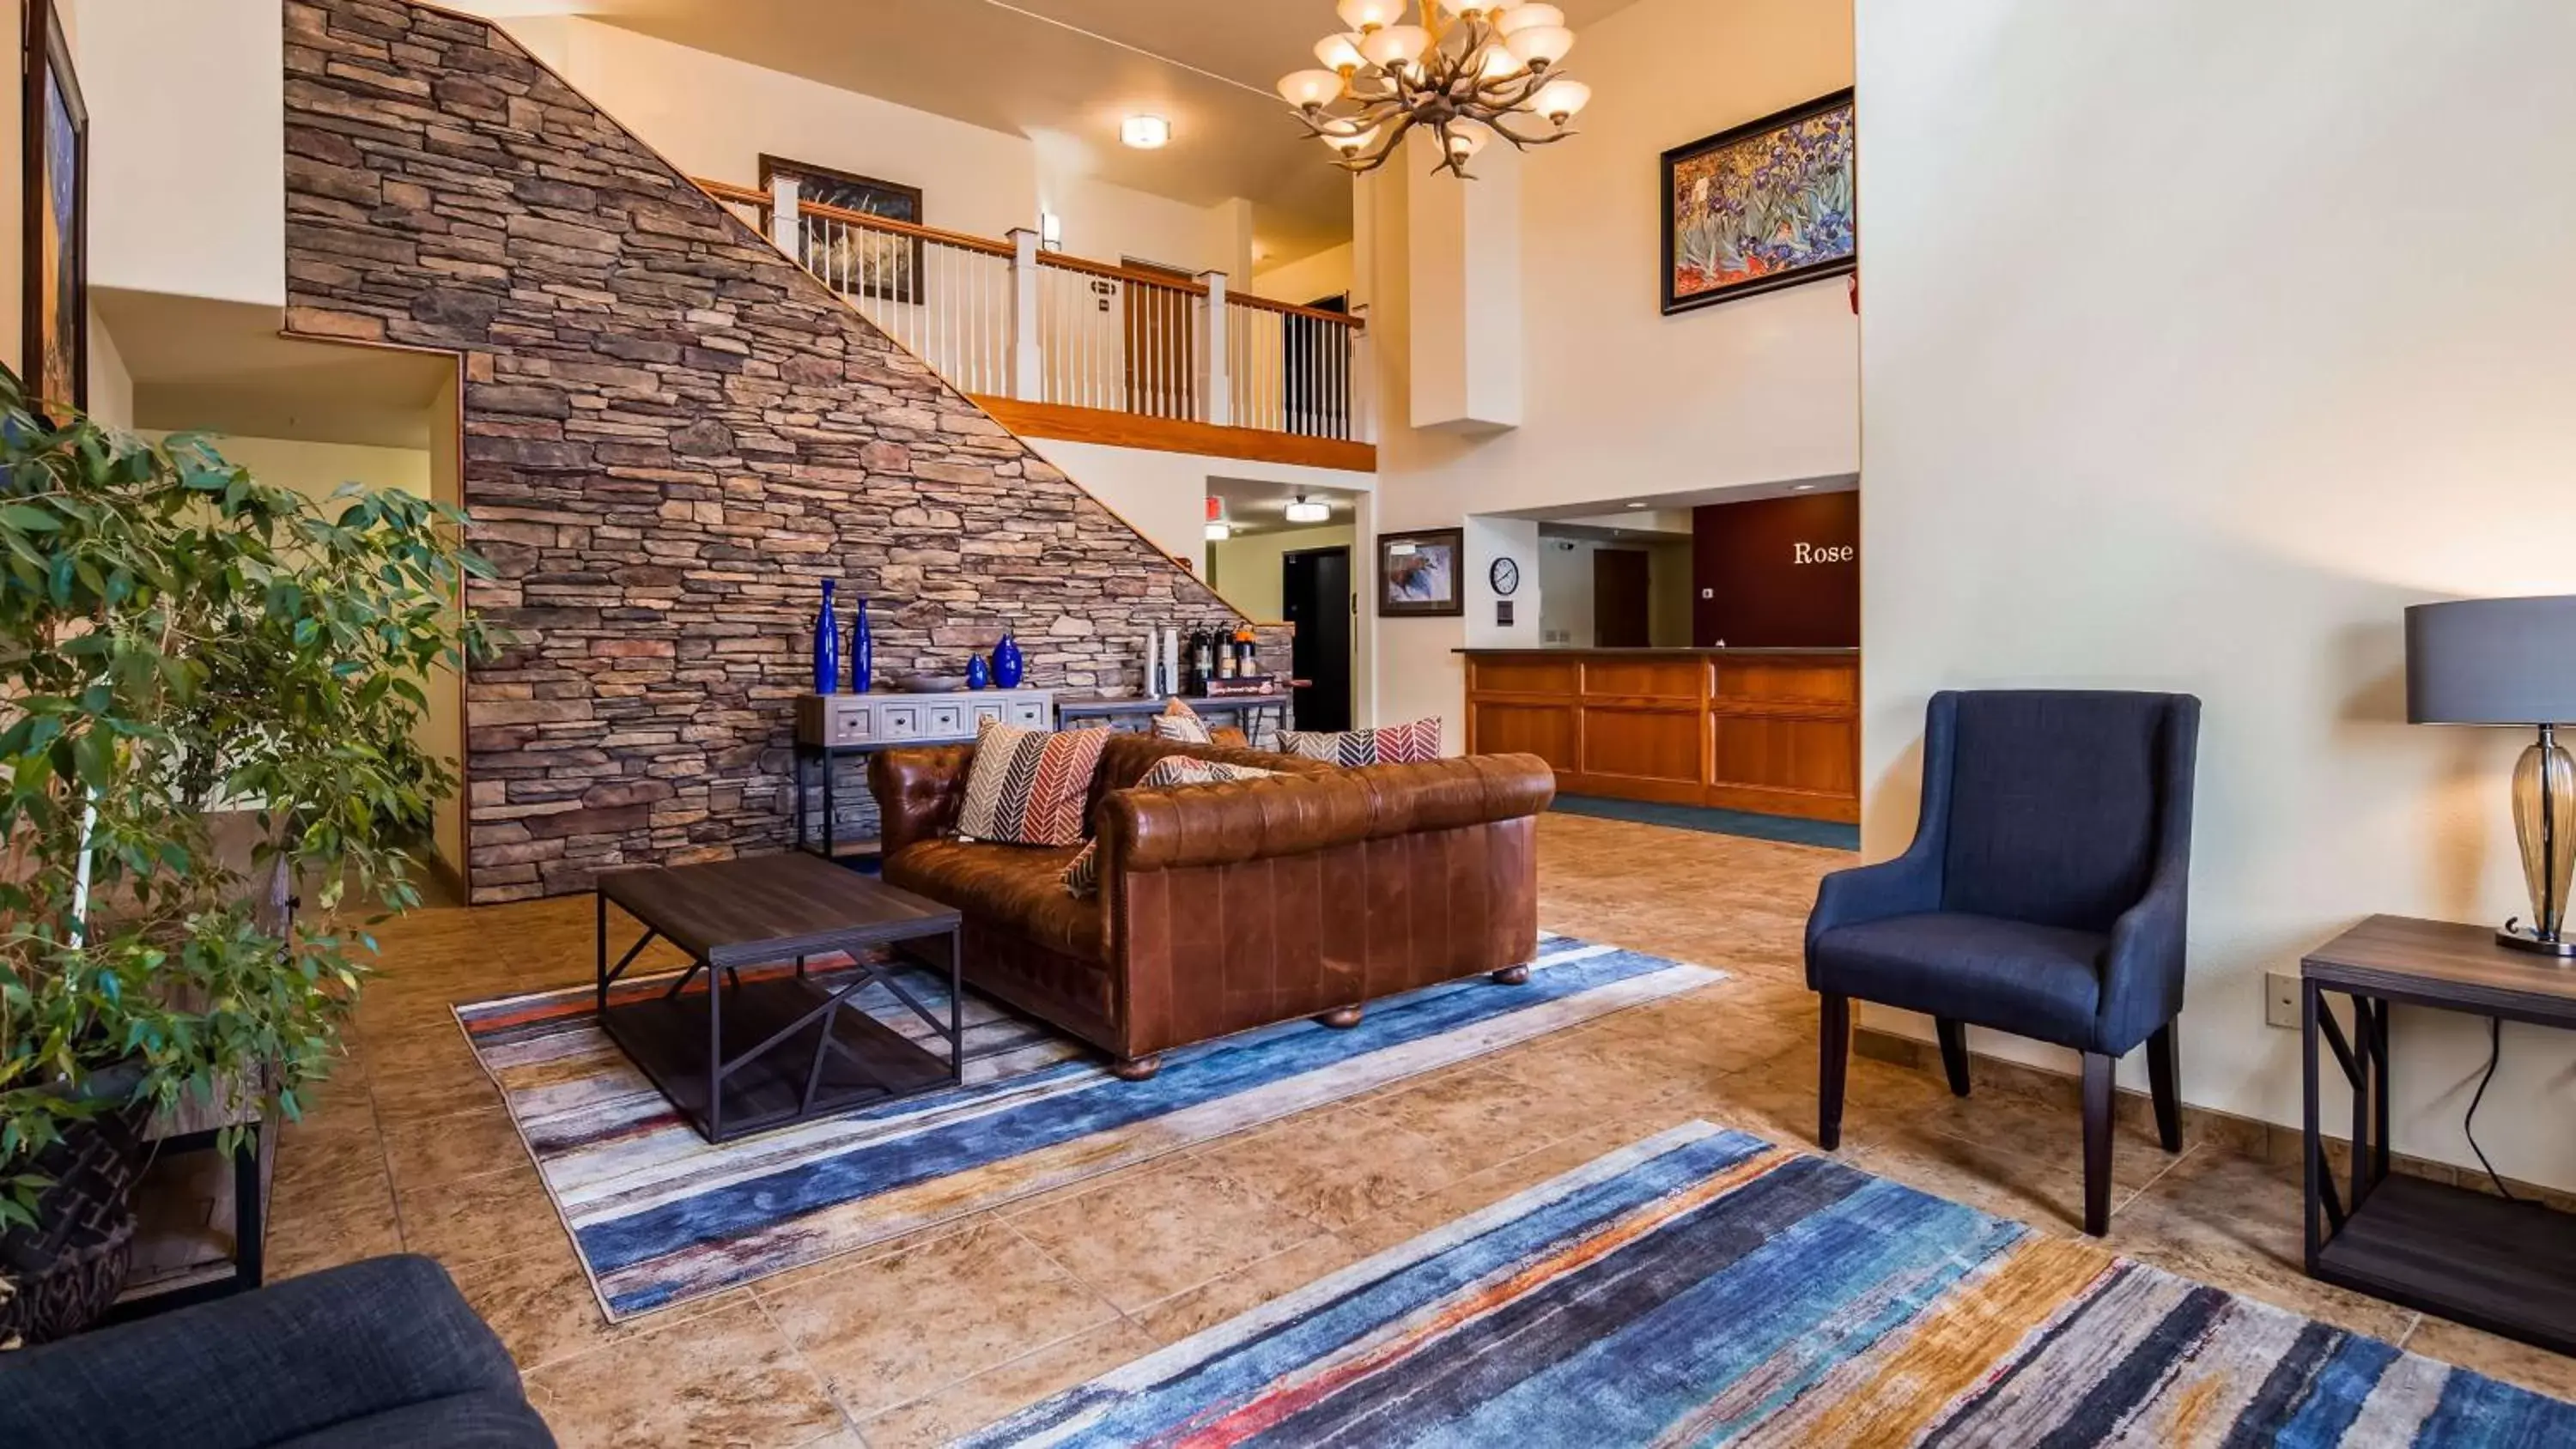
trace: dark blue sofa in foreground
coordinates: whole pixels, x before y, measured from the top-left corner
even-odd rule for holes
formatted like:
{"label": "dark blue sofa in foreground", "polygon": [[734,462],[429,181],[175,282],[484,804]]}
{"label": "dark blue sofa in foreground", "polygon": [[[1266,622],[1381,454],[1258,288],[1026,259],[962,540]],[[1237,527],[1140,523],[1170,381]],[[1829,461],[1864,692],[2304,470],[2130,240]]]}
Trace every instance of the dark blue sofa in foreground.
{"label": "dark blue sofa in foreground", "polygon": [[2109,1216],[2114,1068],[2119,1057],[2144,1043],[2160,1139],[2169,1152],[2181,1148],[2174,1023],[2183,1001],[2190,837],[2199,701],[2190,695],[2094,691],[1939,692],[1928,705],[1918,833],[1903,856],[1825,878],[1805,933],[1808,985],[1822,996],[1819,1139],[1829,1150],[1839,1143],[1853,998],[1932,1015],[1952,1091],[1968,1094],[1965,1025],[1973,1024],[2060,1045],[2082,1053],[2086,1232],[2102,1235]]}
{"label": "dark blue sofa in foreground", "polygon": [[368,1260],[118,1327],[0,1356],[0,1444],[12,1449],[361,1449],[550,1449],[555,1441],[523,1393],[520,1376],[500,1341],[467,1305],[442,1268],[425,1257],[397,1256]]}

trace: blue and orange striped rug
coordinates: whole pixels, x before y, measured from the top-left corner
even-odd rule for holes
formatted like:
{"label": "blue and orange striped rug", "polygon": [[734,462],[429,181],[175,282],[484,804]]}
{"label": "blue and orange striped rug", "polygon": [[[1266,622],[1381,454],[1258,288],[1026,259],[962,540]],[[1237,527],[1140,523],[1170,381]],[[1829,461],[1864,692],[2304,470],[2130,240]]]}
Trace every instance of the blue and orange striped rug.
{"label": "blue and orange striped rug", "polygon": [[[1276,1120],[1723,978],[1721,972],[1615,947],[1544,935],[1528,984],[1503,988],[1478,977],[1372,1002],[1360,1026],[1337,1032],[1301,1019],[1166,1053],[1164,1070],[1145,1083],[1121,1082],[1080,1046],[971,993],[963,1006],[968,1058],[965,1086],[713,1147],[698,1137],[596,1024],[591,985],[461,1005],[455,1012],[478,1059],[497,1084],[611,1321],[712,1293]],[[920,1039],[928,1029],[881,987],[870,986],[856,1001],[894,1029]],[[919,971],[905,987],[935,1013],[948,1009],[944,979]],[[620,984],[617,1001],[662,991],[668,977]]]}
{"label": "blue and orange striped rug", "polygon": [[975,1445],[2209,1445],[2559,1445],[2576,1443],[2576,1408],[2122,1258],[2093,1243],[2057,1238],[1829,1161],[1697,1122],[1612,1154],[1025,1410],[963,1441]]}

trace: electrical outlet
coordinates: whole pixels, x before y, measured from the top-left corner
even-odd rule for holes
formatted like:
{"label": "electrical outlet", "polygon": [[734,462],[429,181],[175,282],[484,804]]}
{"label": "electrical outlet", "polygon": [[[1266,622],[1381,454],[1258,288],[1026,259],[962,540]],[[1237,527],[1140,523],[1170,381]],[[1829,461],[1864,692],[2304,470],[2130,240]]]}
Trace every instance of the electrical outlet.
{"label": "electrical outlet", "polygon": [[2291,974],[2272,972],[2265,975],[2265,1019],[2268,1026],[2296,1030],[2302,1025],[2301,979]]}

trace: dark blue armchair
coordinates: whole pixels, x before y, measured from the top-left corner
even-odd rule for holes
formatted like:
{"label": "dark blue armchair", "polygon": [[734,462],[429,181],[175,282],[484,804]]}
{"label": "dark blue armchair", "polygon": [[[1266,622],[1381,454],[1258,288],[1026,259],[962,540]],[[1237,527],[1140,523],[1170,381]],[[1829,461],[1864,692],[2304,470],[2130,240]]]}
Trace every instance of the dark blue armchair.
{"label": "dark blue armchair", "polygon": [[1932,1015],[1952,1091],[1969,1092],[1965,1029],[1970,1023],[2068,1047],[2082,1053],[2087,1233],[2105,1232],[2109,1205],[2113,1067],[2120,1056],[2145,1043],[2159,1135],[2168,1152],[2181,1148],[2174,1025],[2182,1005],[2194,764],[2200,702],[2190,695],[2076,691],[1939,692],[1929,701],[1918,833],[1903,856],[1826,877],[1806,931],[1808,985],[1822,996],[1819,1139],[1830,1150],[1839,1138],[1854,997]]}

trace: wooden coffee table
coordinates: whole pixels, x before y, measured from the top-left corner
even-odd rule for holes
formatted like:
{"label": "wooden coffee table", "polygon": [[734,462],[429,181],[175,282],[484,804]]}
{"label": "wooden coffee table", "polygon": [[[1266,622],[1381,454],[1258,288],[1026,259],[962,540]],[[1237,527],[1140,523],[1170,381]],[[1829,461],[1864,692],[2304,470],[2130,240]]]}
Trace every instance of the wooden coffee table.
{"label": "wooden coffee table", "polygon": [[[686,866],[619,871],[597,877],[597,1007],[602,1027],[704,1138],[720,1142],[962,1082],[962,1033],[958,911],[805,853],[791,853]],[[809,957],[889,946],[948,974],[949,1000],[945,1019],[918,1000],[888,967],[866,963],[821,981],[808,974]],[[657,936],[689,953],[691,968],[667,988],[611,1002],[611,988]],[[853,1004],[857,991],[880,983],[947,1044],[945,1061]],[[608,955],[608,908],[612,901],[642,923],[646,931],[612,968]]]}

